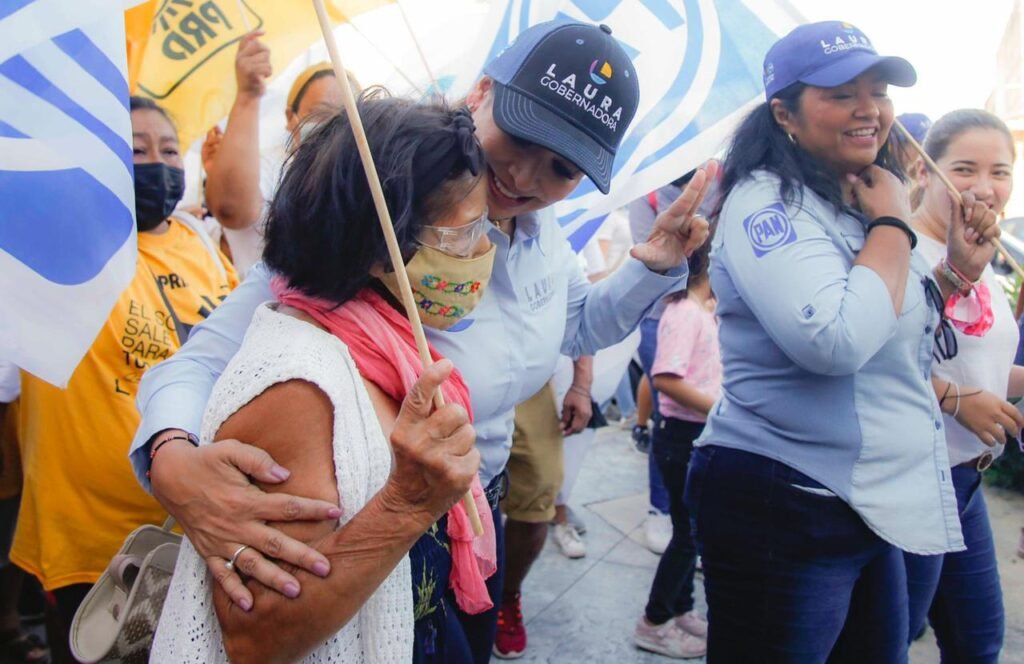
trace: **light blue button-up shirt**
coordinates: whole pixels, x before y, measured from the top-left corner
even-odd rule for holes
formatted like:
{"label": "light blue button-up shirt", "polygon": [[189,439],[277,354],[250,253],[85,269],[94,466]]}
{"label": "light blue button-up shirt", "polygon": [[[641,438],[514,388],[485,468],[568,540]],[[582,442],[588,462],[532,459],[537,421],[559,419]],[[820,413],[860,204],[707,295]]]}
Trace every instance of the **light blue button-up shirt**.
{"label": "light blue button-up shirt", "polygon": [[849,504],[880,537],[904,550],[924,555],[964,549],[950,476],[941,414],[930,381],[935,326],[939,315],[926,299],[922,280],[930,277],[930,268],[916,252],[912,259],[902,311],[897,318],[886,286],[876,271],[852,264],[865,241],[864,223],[853,210],[838,211],[805,187],[798,204],[783,204],[776,176],[761,172],[734,188],[725,203],[713,247],[710,281],[718,299],[724,394],[709,417],[705,432],[697,444],[736,448],[780,461],[815,479]]}
{"label": "light blue button-up shirt", "polygon": [[[429,341],[460,370],[470,390],[478,447],[482,456],[481,479],[485,485],[505,468],[510,449],[514,406],[537,392],[552,376],[559,355],[589,355],[624,338],[658,299],[685,286],[686,265],[660,276],[630,257],[617,272],[594,286],[587,281],[576,257],[549,210],[518,217],[513,240],[494,227],[488,233],[496,248],[494,268],[486,292],[470,316],[445,332],[426,328]],[[146,442],[157,432],[173,427],[197,433],[213,384],[238,349],[257,305],[273,299],[269,285],[270,271],[260,263],[252,269],[244,282],[206,321],[194,329],[187,343],[172,357],[146,372],[137,395],[143,418],[129,453],[138,479],[148,490]]]}

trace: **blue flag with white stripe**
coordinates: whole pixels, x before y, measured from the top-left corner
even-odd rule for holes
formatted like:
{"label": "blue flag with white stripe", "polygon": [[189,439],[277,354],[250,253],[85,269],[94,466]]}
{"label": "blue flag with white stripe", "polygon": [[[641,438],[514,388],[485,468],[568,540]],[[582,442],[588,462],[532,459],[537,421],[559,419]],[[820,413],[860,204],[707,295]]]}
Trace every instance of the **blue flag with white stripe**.
{"label": "blue flag with white stripe", "polygon": [[542,21],[558,18],[607,24],[630,56],[640,78],[641,93],[639,110],[617,153],[610,195],[603,196],[586,177],[570,197],[555,206],[556,215],[572,245],[578,252],[594,234],[611,210],[637,199],[679,177],[721,151],[740,118],[763,98],[762,58],[775,40],[796,25],[799,18],[784,0],[510,0],[495,7],[485,26],[473,57],[467,59],[459,73],[442,83],[445,88],[465,91],[479,77],[483,64],[507,46],[523,29]]}
{"label": "blue flag with white stripe", "polygon": [[136,261],[132,152],[123,11],[136,0],[6,0],[0,7],[0,156],[0,302],[5,316],[0,328],[0,357],[54,384],[65,385],[134,274]]}

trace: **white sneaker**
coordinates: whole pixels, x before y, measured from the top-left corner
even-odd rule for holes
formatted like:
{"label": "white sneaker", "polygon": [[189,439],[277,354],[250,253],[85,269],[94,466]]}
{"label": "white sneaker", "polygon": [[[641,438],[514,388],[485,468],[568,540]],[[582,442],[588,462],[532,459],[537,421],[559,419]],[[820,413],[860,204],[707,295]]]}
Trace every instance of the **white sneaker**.
{"label": "white sneaker", "polygon": [[671,658],[686,659],[701,657],[706,654],[707,647],[705,639],[689,634],[678,627],[675,621],[670,620],[661,625],[654,625],[648,622],[645,617],[641,617],[635,629],[634,636],[634,642],[636,646],[644,650],[661,654]]}
{"label": "white sneaker", "polygon": [[575,529],[580,536],[585,535],[587,531],[586,523],[584,521],[570,506],[566,505],[565,507],[567,520]]}
{"label": "white sneaker", "polygon": [[586,547],[575,527],[570,523],[563,524],[555,524],[553,536],[556,543],[562,554],[571,559],[583,558],[586,554]]}
{"label": "white sneaker", "polygon": [[654,553],[659,555],[663,554],[672,538],[673,529],[670,515],[651,509],[644,523],[644,531],[646,547]]}

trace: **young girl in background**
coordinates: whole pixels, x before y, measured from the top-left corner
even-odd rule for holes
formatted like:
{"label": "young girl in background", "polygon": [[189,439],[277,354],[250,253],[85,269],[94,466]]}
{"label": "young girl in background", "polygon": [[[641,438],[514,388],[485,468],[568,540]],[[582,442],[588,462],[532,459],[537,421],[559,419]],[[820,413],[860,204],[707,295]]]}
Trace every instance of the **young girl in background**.
{"label": "young girl in background", "polygon": [[689,258],[690,277],[687,289],[671,295],[658,327],[657,351],[651,373],[658,396],[659,417],[654,427],[652,453],[667,488],[673,531],[672,538],[659,563],[645,611],[636,628],[634,640],[638,647],[672,657],[687,658],[704,656],[706,649],[707,622],[694,611],[693,589],[697,555],[688,512],[683,499],[689,461],[694,442],[703,431],[707,416],[720,394],[722,373],[714,298],[708,277],[709,247],[708,242]]}

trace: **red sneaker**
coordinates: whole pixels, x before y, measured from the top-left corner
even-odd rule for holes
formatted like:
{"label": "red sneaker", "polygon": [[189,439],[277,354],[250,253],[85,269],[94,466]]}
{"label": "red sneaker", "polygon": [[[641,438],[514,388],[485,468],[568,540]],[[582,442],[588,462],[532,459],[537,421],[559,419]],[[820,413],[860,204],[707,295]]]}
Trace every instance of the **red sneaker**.
{"label": "red sneaker", "polygon": [[522,615],[520,594],[517,593],[511,600],[503,600],[498,613],[496,640],[493,649],[494,656],[504,659],[513,659],[521,657],[525,652],[527,644],[527,637]]}

